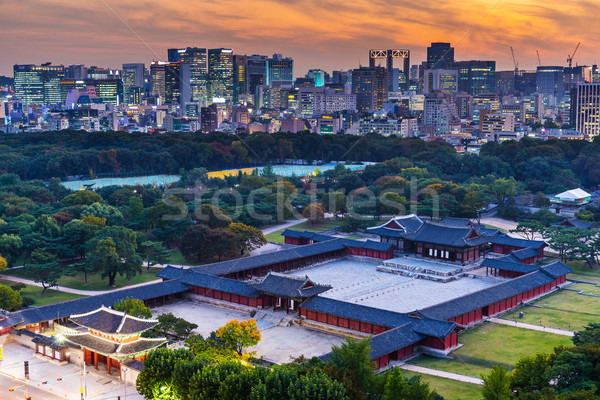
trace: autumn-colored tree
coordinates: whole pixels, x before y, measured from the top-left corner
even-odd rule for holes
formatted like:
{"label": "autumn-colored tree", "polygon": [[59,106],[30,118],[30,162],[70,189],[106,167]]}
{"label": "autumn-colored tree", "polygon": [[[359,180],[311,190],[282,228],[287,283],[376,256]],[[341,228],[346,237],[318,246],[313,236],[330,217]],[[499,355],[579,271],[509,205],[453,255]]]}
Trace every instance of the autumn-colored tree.
{"label": "autumn-colored tree", "polygon": [[95,227],[99,229],[105,227],[107,219],[105,218],[99,217],[92,215],[82,216],[81,221],[85,224],[87,224]]}
{"label": "autumn-colored tree", "polygon": [[313,225],[323,220],[324,216],[324,210],[322,206],[318,203],[312,203],[305,207],[302,213],[302,216],[310,221],[311,225]]}
{"label": "autumn-colored tree", "polygon": [[267,244],[267,241],[263,233],[260,229],[240,223],[231,223],[227,229],[232,232],[237,236],[240,250],[242,255],[243,254]]}
{"label": "autumn-colored tree", "polygon": [[6,270],[7,264],[7,260],[3,257],[0,254],[0,271],[2,271]]}
{"label": "autumn-colored tree", "polygon": [[250,319],[239,322],[241,321],[234,320],[230,321],[216,331],[216,336],[222,339],[225,345],[236,351],[241,357],[244,347],[253,346],[259,343],[261,339],[261,335],[260,331],[257,327],[255,319]]}

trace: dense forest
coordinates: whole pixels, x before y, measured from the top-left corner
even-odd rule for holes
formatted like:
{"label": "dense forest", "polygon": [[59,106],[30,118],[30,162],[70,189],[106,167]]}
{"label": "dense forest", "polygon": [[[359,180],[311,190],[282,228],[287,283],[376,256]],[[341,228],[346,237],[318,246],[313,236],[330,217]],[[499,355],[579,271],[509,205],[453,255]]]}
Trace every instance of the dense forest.
{"label": "dense forest", "polygon": [[428,142],[418,139],[409,139],[371,135],[361,137],[344,135],[326,136],[304,133],[257,134],[248,136],[235,136],[220,134],[201,135],[193,133],[176,133],[152,135],[138,133],[108,132],[89,133],[64,131],[33,134],[0,135],[0,172],[14,172],[24,180],[76,176],[91,177],[104,175],[174,173],[199,167],[210,170],[275,163],[288,159],[301,159],[309,161],[365,161],[380,162],[399,157],[407,158],[418,167],[425,168],[439,178],[461,184],[480,176],[513,177],[529,191],[550,193],[579,186],[588,187],[600,184],[600,140],[592,141],[542,140],[525,138],[518,142],[512,141],[485,144],[478,155],[460,155],[446,142]]}

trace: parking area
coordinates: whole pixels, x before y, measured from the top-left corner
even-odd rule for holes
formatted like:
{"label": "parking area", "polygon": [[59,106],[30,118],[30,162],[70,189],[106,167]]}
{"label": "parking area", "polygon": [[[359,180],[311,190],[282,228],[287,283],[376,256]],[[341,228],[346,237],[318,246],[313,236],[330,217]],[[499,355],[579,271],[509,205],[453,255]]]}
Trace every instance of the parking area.
{"label": "parking area", "polygon": [[[262,357],[269,362],[282,363],[290,362],[291,358],[295,358],[302,355],[309,358],[327,353],[331,350],[332,345],[338,345],[344,341],[343,337],[318,331],[300,326],[291,326],[287,327],[275,326],[261,331],[262,340],[259,344],[248,349],[248,351],[255,352],[257,357]],[[198,325],[195,331],[205,337],[231,320],[245,320],[251,318],[249,313],[223,308],[207,304],[190,301],[186,301],[152,309],[155,317],[163,313],[171,312],[176,316],[185,319]],[[283,312],[272,313],[273,317],[283,318],[287,315]]]}

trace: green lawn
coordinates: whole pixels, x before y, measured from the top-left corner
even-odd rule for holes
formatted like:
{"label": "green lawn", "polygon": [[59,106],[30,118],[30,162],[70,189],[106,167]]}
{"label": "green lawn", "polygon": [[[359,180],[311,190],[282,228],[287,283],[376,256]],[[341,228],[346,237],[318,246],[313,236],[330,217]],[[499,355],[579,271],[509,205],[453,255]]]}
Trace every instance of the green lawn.
{"label": "green lawn", "polygon": [[577,260],[568,262],[567,265],[573,269],[573,273],[569,274],[567,278],[570,279],[587,281],[596,283],[600,283],[600,268],[592,269],[585,266],[585,262],[581,260]]}
{"label": "green lawn", "polygon": [[[524,318],[519,320],[521,322],[547,326],[555,328],[570,330],[577,330],[591,322],[600,322],[600,298],[582,295],[572,291],[563,290],[541,299],[531,305],[527,305],[518,309],[514,312],[503,317],[503,319],[511,320],[518,319],[518,315],[520,311],[524,311]],[[598,291],[600,288],[593,285],[585,284],[578,284],[568,286],[578,290],[584,290],[588,292]]]}
{"label": "green lawn", "polygon": [[[421,375],[423,382],[429,383],[430,387],[436,391],[447,400],[481,400],[481,386],[477,385],[453,380],[429,375]],[[407,371],[403,370],[402,373],[404,377],[408,379],[418,374],[411,371]]]}
{"label": "green lawn", "polygon": [[500,231],[501,232],[507,232],[506,230],[493,225],[487,224],[483,224],[485,228],[492,229],[496,229]]}
{"label": "green lawn", "polygon": [[552,352],[555,347],[562,345],[568,345],[572,344],[569,337],[508,326],[489,323],[485,323],[460,335],[459,342],[464,346],[450,354],[452,360],[440,359],[428,356],[422,356],[409,362],[423,367],[477,377],[483,374],[487,374],[493,365],[500,365],[510,369],[522,357],[532,355],[541,352]]}
{"label": "green lawn", "polygon": [[[64,276],[59,279],[58,285],[83,290],[105,290],[112,289],[107,286],[108,279],[102,279],[100,274],[88,274],[88,283],[84,284],[84,278],[83,274],[79,274],[72,276]],[[149,272],[144,266],[142,274],[137,274],[129,280],[124,276],[117,275],[115,280],[116,288],[119,288],[127,286],[146,282],[158,279],[155,275],[162,269],[156,268],[150,268]]]}
{"label": "green lawn", "polygon": [[[31,285],[27,285],[22,289],[20,291],[22,297],[31,297],[34,301],[33,306],[40,306],[57,303],[65,301],[71,300],[83,297],[83,296],[67,293],[62,292],[50,289],[46,290],[45,295],[41,297],[42,289],[43,288]],[[0,282],[9,286],[15,282],[9,281],[0,281]]]}
{"label": "green lawn", "polygon": [[[343,220],[334,218],[328,218],[317,224],[311,225],[308,221],[297,224],[289,227],[288,229],[296,230],[301,231],[320,232],[338,227],[343,224]],[[280,234],[285,230],[282,229],[266,235],[265,234],[266,239],[270,242],[279,243],[284,243],[284,237]]]}

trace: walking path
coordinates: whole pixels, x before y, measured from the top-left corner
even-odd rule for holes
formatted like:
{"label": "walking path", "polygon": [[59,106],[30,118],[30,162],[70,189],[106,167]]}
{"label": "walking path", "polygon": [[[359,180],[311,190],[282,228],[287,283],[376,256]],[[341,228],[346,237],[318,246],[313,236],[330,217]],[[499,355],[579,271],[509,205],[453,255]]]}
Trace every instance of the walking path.
{"label": "walking path", "polygon": [[304,218],[303,219],[291,220],[287,220],[283,222],[284,223],[268,227],[262,229],[264,235],[266,235],[292,226],[308,221],[306,220],[308,219]]}
{"label": "walking path", "polygon": [[[117,289],[117,288],[109,290],[85,290],[77,289],[61,286],[54,286],[49,289],[80,295],[87,296],[104,294],[112,292],[116,290],[141,286],[157,283],[162,281],[162,279],[158,279],[150,281],[132,285]],[[0,279],[9,281],[16,282],[39,287],[43,287],[41,283],[35,281],[20,277],[4,275],[0,275]]]}
{"label": "walking path", "polygon": [[423,374],[441,377],[458,381],[479,385],[483,385],[483,381],[482,379],[470,376],[447,372],[429,368],[421,367],[414,365],[405,364],[398,366],[402,369]]}
{"label": "walking path", "polygon": [[574,332],[572,331],[565,330],[543,326],[526,323],[515,321],[506,320],[494,318],[491,318],[487,321],[494,323],[504,325],[511,326],[538,331],[546,332],[555,334],[560,335],[572,337],[574,336]]}

